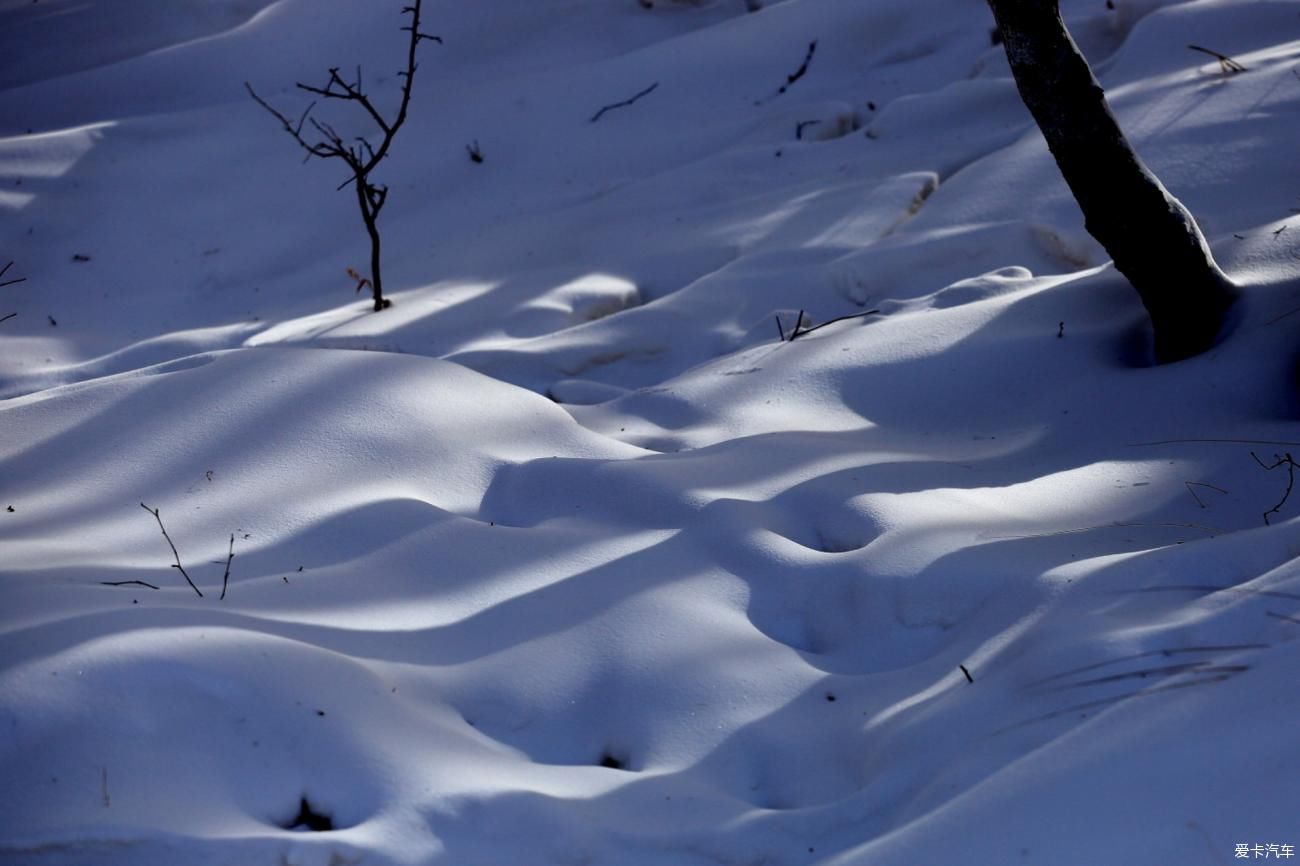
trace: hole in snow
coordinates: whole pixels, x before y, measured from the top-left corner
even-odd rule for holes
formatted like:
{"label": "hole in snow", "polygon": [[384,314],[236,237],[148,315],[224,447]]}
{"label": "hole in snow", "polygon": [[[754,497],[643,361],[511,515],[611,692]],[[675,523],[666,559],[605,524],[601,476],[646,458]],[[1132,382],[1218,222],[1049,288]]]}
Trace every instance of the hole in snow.
{"label": "hole in snow", "polygon": [[297,814],[290,820],[281,824],[284,829],[317,832],[325,832],[335,829],[332,816],[313,806],[304,795],[300,800],[300,804]]}
{"label": "hole in snow", "polygon": [[607,751],[601,755],[602,756],[599,762],[599,766],[617,770],[622,770],[626,769],[626,762]]}

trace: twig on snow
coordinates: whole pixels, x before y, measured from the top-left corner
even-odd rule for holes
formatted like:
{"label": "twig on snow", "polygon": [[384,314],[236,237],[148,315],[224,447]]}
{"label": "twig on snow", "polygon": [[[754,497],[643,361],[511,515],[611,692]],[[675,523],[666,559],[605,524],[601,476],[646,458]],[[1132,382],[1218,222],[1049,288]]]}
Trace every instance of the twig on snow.
{"label": "twig on snow", "polygon": [[1187,47],[1192,50],[1207,54],[1217,59],[1221,73],[1228,75],[1247,71],[1247,68],[1230,57],[1219,52],[1201,46],[1189,44]]}
{"label": "twig on snow", "polygon": [[[27,279],[24,277],[17,278],[14,278],[0,282],[0,287],[3,287],[23,282]],[[4,275],[15,262],[10,261],[0,269],[0,277],[1,279]]]}
{"label": "twig on snow", "polygon": [[785,93],[795,83],[807,74],[809,67],[817,46],[817,40],[815,39],[810,42],[803,60],[800,66],[794,72],[787,75],[786,82],[777,89],[775,93],[765,99],[756,101],[754,105],[760,105]]}
{"label": "twig on snow", "polygon": [[140,502],[141,507],[154,516],[164,537],[172,551],[176,561],[172,567],[177,568],[185,578],[187,582],[200,598],[203,594],[198,588],[183,567],[181,563],[177,549],[166,530],[160,517],[160,509],[152,509],[142,502]]}
{"label": "twig on snow", "polygon": [[789,337],[786,338],[778,316],[778,326],[783,342],[791,342],[800,337],[825,327],[842,321],[866,317],[880,313],[880,309],[873,309],[868,311],[837,317],[817,325],[809,327],[803,327],[804,311],[800,310],[795,326]]}
{"label": "twig on snow", "polygon": [[231,563],[233,559],[233,550],[234,534],[232,533],[230,537],[228,557],[225,562],[225,570],[222,581],[222,590],[218,600],[224,600],[227,590],[228,582],[230,574]]}
{"label": "twig on snow", "polygon": [[812,126],[818,125],[822,122],[819,120],[808,120],[804,121],[796,122],[796,140],[802,140],[803,133],[806,128]]}
{"label": "twig on snow", "polygon": [[659,86],[659,82],[655,82],[628,99],[618,102],[603,106],[589,119],[589,123],[594,123],[600,120],[603,115],[607,112],[619,108],[629,106],[655,90]]}
{"label": "twig on snow", "polygon": [[124,581],[100,581],[101,585],[118,587],[117,586],[139,585],[154,590],[161,589],[157,586],[142,580],[126,580]]}
{"label": "twig on snow", "polygon": [[795,72],[788,75],[786,83],[778,89],[778,94],[782,94],[786,92],[788,88],[802,78],[807,73],[810,63],[813,58],[817,45],[817,40],[815,39],[810,42],[805,56],[801,65]]}
{"label": "twig on snow", "polygon": [[1205,487],[1226,495],[1228,491],[1214,485],[1202,482],[1184,481],[1185,485],[1190,493],[1197,503],[1199,507],[1203,509],[1207,507],[1194,490],[1192,486],[1198,486]]}
{"label": "twig on snow", "polygon": [[1280,513],[1280,509],[1286,504],[1293,490],[1295,478],[1295,470],[1300,466],[1293,458],[1290,452],[1280,455],[1274,455],[1275,461],[1268,466],[1251,450],[1250,455],[1260,467],[1269,471],[1286,465],[1288,476],[1287,485],[1283,496],[1275,506],[1263,514],[1263,518],[1266,525],[1270,525],[1270,514]]}

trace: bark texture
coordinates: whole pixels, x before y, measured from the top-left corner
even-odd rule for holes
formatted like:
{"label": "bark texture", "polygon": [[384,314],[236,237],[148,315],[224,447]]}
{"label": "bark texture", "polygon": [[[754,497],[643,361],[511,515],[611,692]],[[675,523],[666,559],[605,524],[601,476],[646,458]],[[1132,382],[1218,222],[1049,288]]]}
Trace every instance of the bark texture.
{"label": "bark texture", "polygon": [[1165,189],[1132,149],[1106,103],[1103,92],[1061,18],[1056,0],[989,0],[1020,95],[1038,125],[1063,176],[1084,214],[1086,229],[1103,245],[1118,269],[1136,289],[1151,319],[1158,363],[1179,360],[1205,351],[1216,343],[1236,294],[1232,283],[1218,267],[1191,213]]}

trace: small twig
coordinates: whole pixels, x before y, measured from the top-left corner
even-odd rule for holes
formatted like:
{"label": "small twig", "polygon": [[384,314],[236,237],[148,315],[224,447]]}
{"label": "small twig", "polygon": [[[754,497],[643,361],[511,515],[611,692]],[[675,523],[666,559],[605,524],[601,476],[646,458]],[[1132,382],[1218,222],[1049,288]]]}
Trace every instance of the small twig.
{"label": "small twig", "polygon": [[1189,44],[1187,47],[1192,50],[1207,54],[1215,58],[1218,62],[1221,72],[1225,74],[1234,74],[1247,71],[1246,67],[1236,61],[1230,57],[1216,51],[1196,45]]}
{"label": "small twig", "polygon": [[1288,478],[1286,488],[1282,497],[1274,507],[1263,513],[1263,518],[1266,525],[1270,525],[1270,514],[1280,513],[1280,509],[1286,504],[1293,490],[1295,478],[1295,470],[1299,466],[1293,458],[1290,451],[1281,456],[1274,454],[1275,462],[1268,466],[1251,450],[1250,455],[1260,467],[1269,471],[1283,466],[1287,467]]}
{"label": "small twig", "polygon": [[116,586],[139,585],[154,590],[161,589],[157,586],[141,580],[126,580],[124,581],[100,581],[101,585],[118,587]]}
{"label": "small twig", "polygon": [[484,159],[478,140],[474,140],[472,145],[466,145],[466,149],[472,162],[479,164],[483,163]]}
{"label": "small twig", "polygon": [[226,594],[230,572],[231,565],[233,558],[233,550],[234,534],[232,533],[230,537],[230,543],[228,556],[225,562],[225,570],[222,581],[222,590],[218,600],[224,600]]}
{"label": "small twig", "polygon": [[786,82],[770,95],[754,102],[754,106],[761,106],[783,94],[796,82],[806,75],[817,46],[817,40],[813,40],[809,45],[802,63],[794,72],[787,75]]}
{"label": "small twig", "polygon": [[801,65],[795,72],[788,75],[786,83],[778,89],[778,94],[782,94],[786,92],[788,88],[803,77],[807,73],[810,63],[813,58],[817,45],[817,40],[813,39],[810,43],[807,49],[806,54]]}
{"label": "small twig", "polygon": [[[26,277],[20,277],[1,282],[0,283],[0,287],[12,285],[26,281]],[[15,262],[11,261],[0,268],[0,277],[3,277],[4,275]]]}
{"label": "small twig", "polygon": [[820,124],[821,120],[809,120],[805,121],[801,121],[796,123],[796,139],[801,140],[805,128]]}
{"label": "small twig", "polygon": [[172,567],[177,568],[199,597],[203,597],[203,593],[198,588],[183,567],[181,563],[177,549],[166,530],[160,517],[160,509],[152,509],[142,502],[141,507],[154,516],[166,541],[173,552],[176,562]]}
{"label": "small twig", "polygon": [[[789,341],[793,341],[797,338],[838,322],[853,319],[879,314],[879,308],[864,312],[846,315],[834,318],[818,325],[806,328],[800,330],[797,323],[795,330],[790,336]],[[801,310],[800,322],[802,319],[802,312]]]}
{"label": "small twig", "polygon": [[6,321],[17,316],[17,313],[10,313],[0,318],[0,322]]}
{"label": "small twig", "polygon": [[606,112],[619,108],[629,106],[655,90],[659,86],[659,82],[655,82],[628,99],[618,102],[603,106],[588,121],[595,124]]}
{"label": "small twig", "polygon": [[1198,482],[1184,481],[1185,485],[1197,503],[1199,507],[1203,509],[1207,507],[1194,490],[1192,486],[1197,486],[1206,487],[1226,495],[1228,491],[1214,485],[1202,482]]}
{"label": "small twig", "polygon": [[784,331],[779,314],[774,317],[777,325],[780,339],[781,342],[785,342],[786,340]]}
{"label": "small twig", "polygon": [[959,664],[959,667],[969,683],[973,683],[974,681],[973,677],[969,671],[964,664]]}
{"label": "small twig", "polygon": [[1265,615],[1295,624],[1300,624],[1300,618],[1290,616],[1272,611],[1265,611]]}
{"label": "small twig", "polygon": [[1289,317],[1300,311],[1300,306],[1273,318],[1266,322],[1265,325],[1270,325]]}

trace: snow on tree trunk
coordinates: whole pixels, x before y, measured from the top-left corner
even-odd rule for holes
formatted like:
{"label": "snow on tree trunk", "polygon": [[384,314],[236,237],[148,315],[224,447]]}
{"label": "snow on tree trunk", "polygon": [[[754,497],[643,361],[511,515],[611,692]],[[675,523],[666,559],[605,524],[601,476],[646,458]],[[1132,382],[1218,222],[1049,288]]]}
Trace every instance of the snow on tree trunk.
{"label": "snow on tree trunk", "polygon": [[1193,217],[1163,186],[1132,149],[1106,103],[1103,92],[1065,26],[1056,0],[989,0],[1020,95],[1035,120],[1084,215],[1086,228],[1105,248],[1119,270],[1136,289],[1151,319],[1157,362],[1175,361],[1203,352],[1216,342],[1236,293],[1232,283],[1218,267]]}

